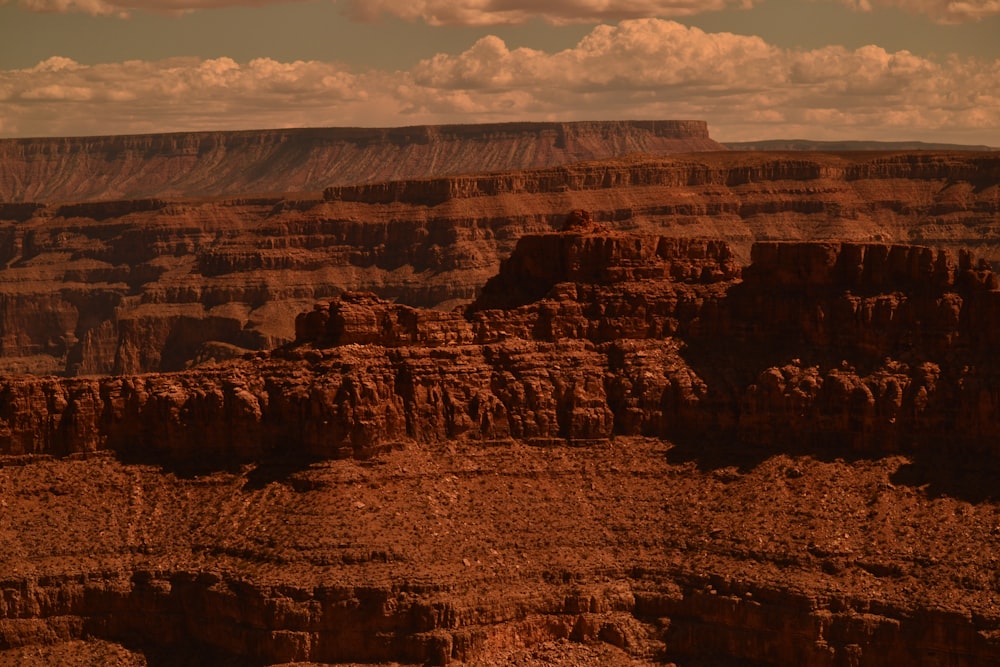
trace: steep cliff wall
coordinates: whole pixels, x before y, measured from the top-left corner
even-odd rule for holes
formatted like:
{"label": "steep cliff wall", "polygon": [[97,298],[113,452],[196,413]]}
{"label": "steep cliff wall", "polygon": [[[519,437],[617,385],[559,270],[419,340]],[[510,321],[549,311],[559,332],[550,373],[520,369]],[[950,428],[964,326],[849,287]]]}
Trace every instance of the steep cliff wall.
{"label": "steep cliff wall", "polygon": [[[29,653],[97,637],[154,656],[166,646],[174,654],[159,664],[373,662],[602,665],[646,661],[810,667],[995,664],[1000,657],[994,548],[998,543],[994,479],[1000,388],[992,338],[980,338],[982,320],[1000,314],[995,275],[972,258],[906,245],[821,243],[758,244],[743,280],[729,248],[719,241],[620,234],[593,226],[523,238],[481,299],[463,312],[427,311],[352,292],[323,302],[296,318],[296,345],[182,373],[100,378],[5,378],[0,385],[0,562],[0,652],[31,666]],[[505,310],[494,306],[511,287],[538,279],[549,287],[539,298]],[[846,313],[843,299],[880,304]]]}
{"label": "steep cliff wall", "polygon": [[331,200],[267,198],[176,202],[154,199],[62,205],[0,206],[0,287],[1,367],[10,372],[77,374],[179,370],[197,359],[220,358],[239,351],[265,349],[293,340],[294,314],[344,290],[366,291],[413,306],[433,306],[445,310],[472,301],[522,235],[559,229],[570,210],[582,207],[607,228],[646,235],[715,238],[727,241],[735,259],[747,263],[754,240],[838,240],[858,242],[919,243],[947,248],[955,256],[965,246],[989,262],[1000,261],[1000,178],[994,157],[977,154],[778,155],[707,153],[691,158],[619,160],[534,172],[332,190]]}
{"label": "steep cliff wall", "polygon": [[253,193],[317,192],[330,185],[369,182],[449,174],[531,168],[637,153],[659,154],[724,149],[709,138],[707,126],[703,121],[611,121],[562,123],[516,123],[485,125],[427,126],[382,129],[350,128],[302,129],[73,138],[0,140],[0,201],[69,201],[161,197],[191,197],[242,196]]}
{"label": "steep cliff wall", "polygon": [[646,186],[676,188],[715,186],[729,188],[756,183],[776,181],[817,181],[821,183],[878,179],[958,181],[987,186],[994,185],[1000,180],[1000,155],[955,152],[837,153],[794,153],[780,152],[688,156],[666,159],[635,158],[614,162],[570,164],[546,169],[441,178],[432,178],[330,187],[323,192],[326,199],[375,203],[398,202],[433,205],[449,199],[506,194],[524,194]]}
{"label": "steep cliff wall", "polygon": [[182,374],[61,380],[4,379],[0,452],[11,455],[111,451],[176,459],[252,460],[278,449],[323,457],[361,456],[408,442],[431,443],[457,438],[595,441],[618,435],[734,440],[766,448],[806,442],[837,451],[971,453],[994,460],[1000,454],[989,434],[1000,428],[1000,375],[995,360],[1000,302],[996,275],[965,253],[957,259],[924,247],[825,243],[759,243],[743,280],[728,247],[717,241],[632,236],[604,231],[575,231],[523,237],[499,274],[465,312],[430,312],[383,301],[372,295],[347,294],[297,316],[296,345],[221,366]]}

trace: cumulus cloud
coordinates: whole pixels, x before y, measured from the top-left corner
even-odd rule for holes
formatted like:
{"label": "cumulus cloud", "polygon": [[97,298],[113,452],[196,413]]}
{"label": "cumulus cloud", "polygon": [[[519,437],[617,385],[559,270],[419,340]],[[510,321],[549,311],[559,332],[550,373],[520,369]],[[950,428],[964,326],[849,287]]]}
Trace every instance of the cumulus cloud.
{"label": "cumulus cloud", "polygon": [[6,120],[4,132],[21,136],[289,126],[392,125],[430,123],[639,118],[692,118],[708,120],[715,137],[734,140],[770,137],[917,139],[1000,144],[1000,63],[955,57],[936,60],[874,46],[852,49],[836,46],[810,50],[782,49],[755,37],[703,31],[666,20],[643,19],[596,27],[573,48],[555,52],[510,47],[496,36],[482,38],[461,53],[435,55],[404,71],[353,72],[331,63],[258,59],[243,64],[230,59],[175,59],[86,66],[65,58],[53,57],[29,69],[0,72],[0,117]]}
{"label": "cumulus cloud", "polygon": [[229,58],[208,59],[178,58],[155,61],[137,61],[87,66],[62,57],[52,57],[31,68],[0,72],[0,116],[5,116],[20,134],[80,134],[210,129],[257,126],[286,126],[336,122],[336,111],[368,100],[368,94],[356,75],[330,63],[300,61],[285,63],[263,58],[240,64]]}
{"label": "cumulus cloud", "polygon": [[[661,18],[687,16],[734,8],[748,9],[767,0],[558,0],[542,3],[531,0],[331,0],[339,5],[346,15],[360,21],[377,21],[385,16],[435,25],[488,26],[522,24],[538,18],[551,24],[592,23],[650,17]],[[306,0],[0,0],[0,3],[17,2],[22,8],[42,12],[77,12],[125,17],[138,10],[177,14],[204,9],[240,6],[261,6]],[[863,12],[884,8],[895,8],[926,16],[939,23],[962,23],[1000,15],[1000,0],[834,0]]]}
{"label": "cumulus cloud", "polygon": [[521,86],[554,87],[580,91],[658,89],[681,85],[692,87],[744,85],[753,82],[763,85],[785,74],[777,68],[781,52],[759,38],[723,33],[707,33],[697,28],[689,28],[675,22],[652,19],[624,21],[616,27],[599,25],[574,48],[554,54],[523,48],[510,51],[498,37],[484,37],[467,51],[456,56],[441,54],[418,64],[412,71],[417,83],[436,88],[496,88],[516,82]]}
{"label": "cumulus cloud", "polygon": [[[938,62],[906,51],[890,52],[873,45],[853,50],[837,46],[811,50],[787,50],[770,45],[756,37],[706,32],[667,21],[649,19],[623,22],[617,26],[598,26],[574,48],[553,54],[527,49],[510,49],[497,37],[484,38],[462,54],[441,54],[418,64],[409,74],[422,91],[462,92],[488,108],[487,100],[522,93],[521,107],[556,117],[573,114],[591,117],[688,117],[708,119],[717,135],[744,138],[767,136],[884,137],[886,132],[901,137],[950,137],[956,140],[1000,143],[1000,106],[996,91],[1000,89],[1000,63],[956,58]],[[522,97],[530,92],[530,103]]]}

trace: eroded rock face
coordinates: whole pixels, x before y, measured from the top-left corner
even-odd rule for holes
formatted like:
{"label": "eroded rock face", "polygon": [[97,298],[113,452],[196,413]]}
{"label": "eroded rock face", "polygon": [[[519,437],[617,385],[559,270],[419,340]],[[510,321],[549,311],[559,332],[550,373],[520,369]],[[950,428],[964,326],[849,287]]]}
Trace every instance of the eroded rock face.
{"label": "eroded rock face", "polygon": [[[994,458],[996,445],[986,436],[998,427],[997,370],[993,357],[1000,304],[995,275],[964,252],[957,261],[944,252],[921,247],[830,243],[758,243],[744,278],[727,244],[717,241],[644,237],[593,229],[524,237],[476,302],[450,314],[390,303],[370,294],[346,293],[297,316],[295,345],[201,371],[182,374],[62,381],[6,380],[5,454],[88,452],[106,449],[133,454],[136,444],[169,459],[252,459],[283,448],[323,457],[362,456],[409,442],[432,443],[456,438],[589,441],[624,435],[727,440],[767,448],[776,443],[809,442],[851,452],[974,451]],[[202,428],[219,430],[205,445],[197,436]]]}
{"label": "eroded rock face", "polygon": [[[518,267],[540,266],[538,252],[551,259],[550,289],[536,301],[505,309],[485,306],[503,289],[487,290],[477,306],[447,314],[391,303],[370,294],[346,293],[298,316],[295,345],[184,373],[85,379],[7,379],[0,390],[0,450],[11,466],[0,467],[0,498],[11,511],[19,541],[3,554],[12,561],[0,601],[0,647],[23,658],[38,644],[68,645],[90,636],[154,652],[167,644],[191,665],[238,659],[257,664],[342,661],[500,664],[542,651],[557,664],[627,664],[644,660],[835,667],[842,664],[989,665],[1000,659],[996,592],[983,540],[996,541],[994,504],[960,497],[976,487],[947,487],[961,499],[923,497],[912,489],[926,473],[937,484],[996,468],[997,367],[962,308],[995,294],[992,275],[973,261],[913,247],[845,244],[770,244],[758,246],[745,276],[721,242],[647,237],[580,228],[521,240],[495,284],[519,284]],[[814,313],[857,293],[859,299],[938,299],[957,309],[953,317],[817,318]],[[92,536],[129,563],[121,571],[88,554]],[[22,572],[28,554],[73,553],[73,566],[59,573],[52,555]],[[80,546],[49,546],[50,535],[75,530]],[[822,460],[861,452],[878,457],[858,464]],[[178,477],[115,459],[166,465]],[[755,466],[724,465],[734,451],[737,462],[756,451]],[[685,456],[719,462],[701,471]],[[42,519],[23,512],[44,501]],[[915,461],[929,472],[904,472]],[[913,346],[898,347],[905,329]]]}
{"label": "eroded rock face", "polygon": [[924,448],[957,456],[959,452],[986,452],[994,449],[982,435],[995,428],[997,368],[992,350],[996,347],[994,319],[1000,304],[996,275],[967,252],[954,255],[924,247],[844,244],[771,244],[754,246],[754,263],[744,271],[744,282],[729,292],[735,338],[747,346],[740,349],[782,362],[762,372],[747,388],[740,416],[740,439],[767,447],[769,442],[805,441],[848,444],[857,452],[908,451]]}
{"label": "eroded rock face", "polygon": [[558,234],[528,235],[520,239],[512,256],[501,264],[499,275],[487,281],[478,299],[469,307],[473,311],[495,308],[506,309],[540,300],[558,283],[573,283],[579,285],[609,285],[647,281],[687,284],[707,284],[733,280],[739,276],[739,267],[730,246],[723,241],[640,236],[620,233],[614,234],[597,227],[582,228],[571,226],[569,231]]}
{"label": "eroded rock face", "polygon": [[[211,241],[253,220],[206,208],[184,234],[98,216],[51,232],[30,209],[25,226],[2,238],[22,288],[5,293],[8,320],[34,312],[38,330],[4,332],[3,346],[74,356],[81,369],[113,354],[118,370],[168,366],[186,358],[232,359],[184,372],[77,378],[2,378],[0,388],[0,660],[38,666],[95,639],[114,643],[104,659],[134,650],[165,664],[340,662],[628,664],[644,661],[825,667],[848,665],[995,665],[1000,659],[995,571],[998,384],[995,350],[997,278],[971,254],[880,242],[757,243],[665,236],[657,221],[626,235],[601,208],[545,220],[525,214],[516,223],[565,232],[523,235],[479,297],[463,310],[429,311],[354,288],[395,273],[396,285],[416,285],[409,261],[454,260],[433,246],[463,248],[498,219],[490,194],[438,205],[475,202],[481,215],[461,240],[438,244],[449,227],[430,206],[414,225],[327,218],[303,233],[294,216],[349,210],[340,203],[241,202],[242,212],[271,207],[254,233],[277,250]],[[328,242],[355,260],[329,293],[275,276],[328,269],[310,251]],[[27,270],[107,273],[106,286],[55,291],[40,309]],[[757,193],[804,186],[758,182],[772,166],[724,176]],[[285,318],[284,335],[258,341],[265,313]],[[91,263],[91,259],[142,254],[142,269]],[[990,185],[981,183],[961,196],[989,213]],[[929,186],[946,198],[934,166],[914,169]],[[790,211],[755,199],[750,218]],[[720,201],[738,191],[711,180],[705,190]],[[830,208],[799,202],[799,210],[829,221]],[[387,244],[399,234],[421,238],[424,246]],[[197,281],[183,268],[193,252],[199,264]],[[171,206],[122,214],[160,216]],[[288,342],[270,353],[242,350]],[[953,208],[936,220],[966,219]]]}
{"label": "eroded rock face", "polygon": [[[183,370],[197,360],[220,358],[218,350],[265,350],[294,340],[294,315],[345,290],[370,292],[405,305],[448,310],[473,301],[521,237],[560,229],[573,208],[588,210],[591,224],[646,237],[712,238],[726,241],[735,260],[747,265],[753,241],[841,239],[856,243],[920,243],[948,249],[954,257],[966,246],[988,261],[1000,259],[1000,186],[990,154],[761,155],[719,153],[667,158],[632,158],[502,174],[408,181],[330,189],[327,199],[264,197],[203,201],[158,199],[42,205],[0,204],[0,346],[0,367],[7,372],[72,375]],[[542,286],[517,298],[535,298],[545,291]],[[392,194],[369,196],[372,187]]]}

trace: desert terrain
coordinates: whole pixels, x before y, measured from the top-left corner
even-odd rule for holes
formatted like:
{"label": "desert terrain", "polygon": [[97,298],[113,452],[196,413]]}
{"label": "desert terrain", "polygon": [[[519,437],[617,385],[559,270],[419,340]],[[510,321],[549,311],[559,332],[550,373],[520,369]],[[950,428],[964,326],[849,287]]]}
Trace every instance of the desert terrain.
{"label": "desert terrain", "polygon": [[987,151],[724,151],[695,120],[207,134],[0,142],[0,665],[382,665],[971,666],[1000,664],[1000,486],[1000,373],[995,354],[1000,330],[1000,154]]}

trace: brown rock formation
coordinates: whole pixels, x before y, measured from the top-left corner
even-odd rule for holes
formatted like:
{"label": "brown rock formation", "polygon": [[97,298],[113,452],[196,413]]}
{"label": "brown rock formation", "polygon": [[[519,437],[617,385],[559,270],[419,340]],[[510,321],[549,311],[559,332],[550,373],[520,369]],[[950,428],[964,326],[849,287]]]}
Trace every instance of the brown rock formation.
{"label": "brown rock formation", "polygon": [[754,249],[755,263],[745,271],[745,283],[729,292],[735,333],[752,346],[782,347],[786,364],[766,369],[746,391],[739,423],[742,440],[766,446],[773,441],[846,442],[859,451],[935,450],[940,454],[994,451],[985,434],[996,428],[994,395],[999,373],[992,354],[997,344],[995,321],[1000,303],[997,276],[965,251],[957,259],[946,252],[923,247],[824,243],[820,244],[758,244]]}
{"label": "brown rock formation", "polygon": [[319,192],[327,186],[476,172],[532,168],[638,153],[658,154],[725,149],[710,139],[704,121],[666,121],[643,121],[548,123],[519,123],[388,128],[329,128],[163,134],[130,136],[0,140],[0,201],[41,201],[48,202],[166,197],[173,198],[243,196],[249,193]]}
{"label": "brown rock formation", "polygon": [[[423,311],[362,294],[344,294],[297,318],[297,345],[185,373],[118,378],[5,380],[0,405],[1,544],[0,654],[28,665],[44,644],[50,657],[81,643],[100,655],[121,655],[118,643],[164,664],[335,662],[629,664],[655,662],[833,667],[840,665],[992,665],[1000,658],[1000,620],[991,553],[997,535],[994,488],[997,376],[989,345],[978,341],[966,304],[993,304],[993,277],[965,254],[958,262],[920,247],[845,244],[760,244],[742,282],[731,252],[720,242],[571,231],[522,239],[495,284],[519,284],[517,270],[553,258],[549,289],[539,300],[505,310],[483,306],[502,291],[493,287],[467,313]],[[862,299],[939,299],[957,309],[950,318],[855,316],[850,327],[813,313],[855,292]],[[871,358],[898,352],[896,331],[914,332],[909,361]],[[854,447],[879,457],[845,464]],[[116,460],[158,462],[172,472]]]}
{"label": "brown rock formation", "polygon": [[655,280],[682,283],[709,283],[733,280],[739,276],[739,269],[731,249],[725,242],[699,239],[656,238],[610,232],[592,224],[584,229],[574,224],[574,212],[567,223],[569,230],[559,234],[526,235],[520,239],[513,255],[501,264],[499,274],[488,281],[471,309],[509,308],[536,301],[545,295],[558,283],[573,283],[591,285],[609,285],[646,280]]}
{"label": "brown rock formation", "polygon": [[[1000,193],[994,158],[987,154],[907,154],[775,155],[708,153],[684,158],[619,160],[500,175],[378,185],[413,189],[413,199],[379,196],[382,203],[366,203],[365,188],[334,190],[327,201],[269,198],[192,202],[143,200],[62,205],[3,205],[0,226],[0,289],[0,366],[10,372],[81,374],[181,370],[197,359],[220,358],[242,350],[262,350],[294,340],[294,314],[344,290],[366,291],[413,306],[435,306],[445,310],[472,301],[520,236],[562,228],[568,210],[585,207],[595,225],[642,235],[717,238],[728,241],[735,258],[747,262],[754,239],[820,239],[926,241],[956,253],[966,245],[988,260],[1000,258]],[[441,183],[450,194],[434,206],[423,203]]]}
{"label": "brown rock formation", "polygon": [[946,439],[949,450],[998,454],[986,435],[997,427],[997,368],[992,359],[1000,300],[994,273],[975,266],[968,252],[956,263],[944,252],[919,247],[822,243],[758,244],[744,281],[728,247],[722,242],[574,231],[523,237],[501,271],[466,312],[441,313],[388,303],[372,295],[346,294],[296,318],[297,346],[260,359],[188,374],[59,382],[6,381],[5,454],[88,452],[105,449],[131,453],[137,441],[171,459],[190,460],[198,429],[220,428],[213,450],[198,450],[197,457],[250,460],[285,446],[322,457],[362,455],[409,441],[430,442],[457,437],[590,440],[618,435],[736,438],[768,448],[772,442],[813,442],[874,452],[917,451]]}

